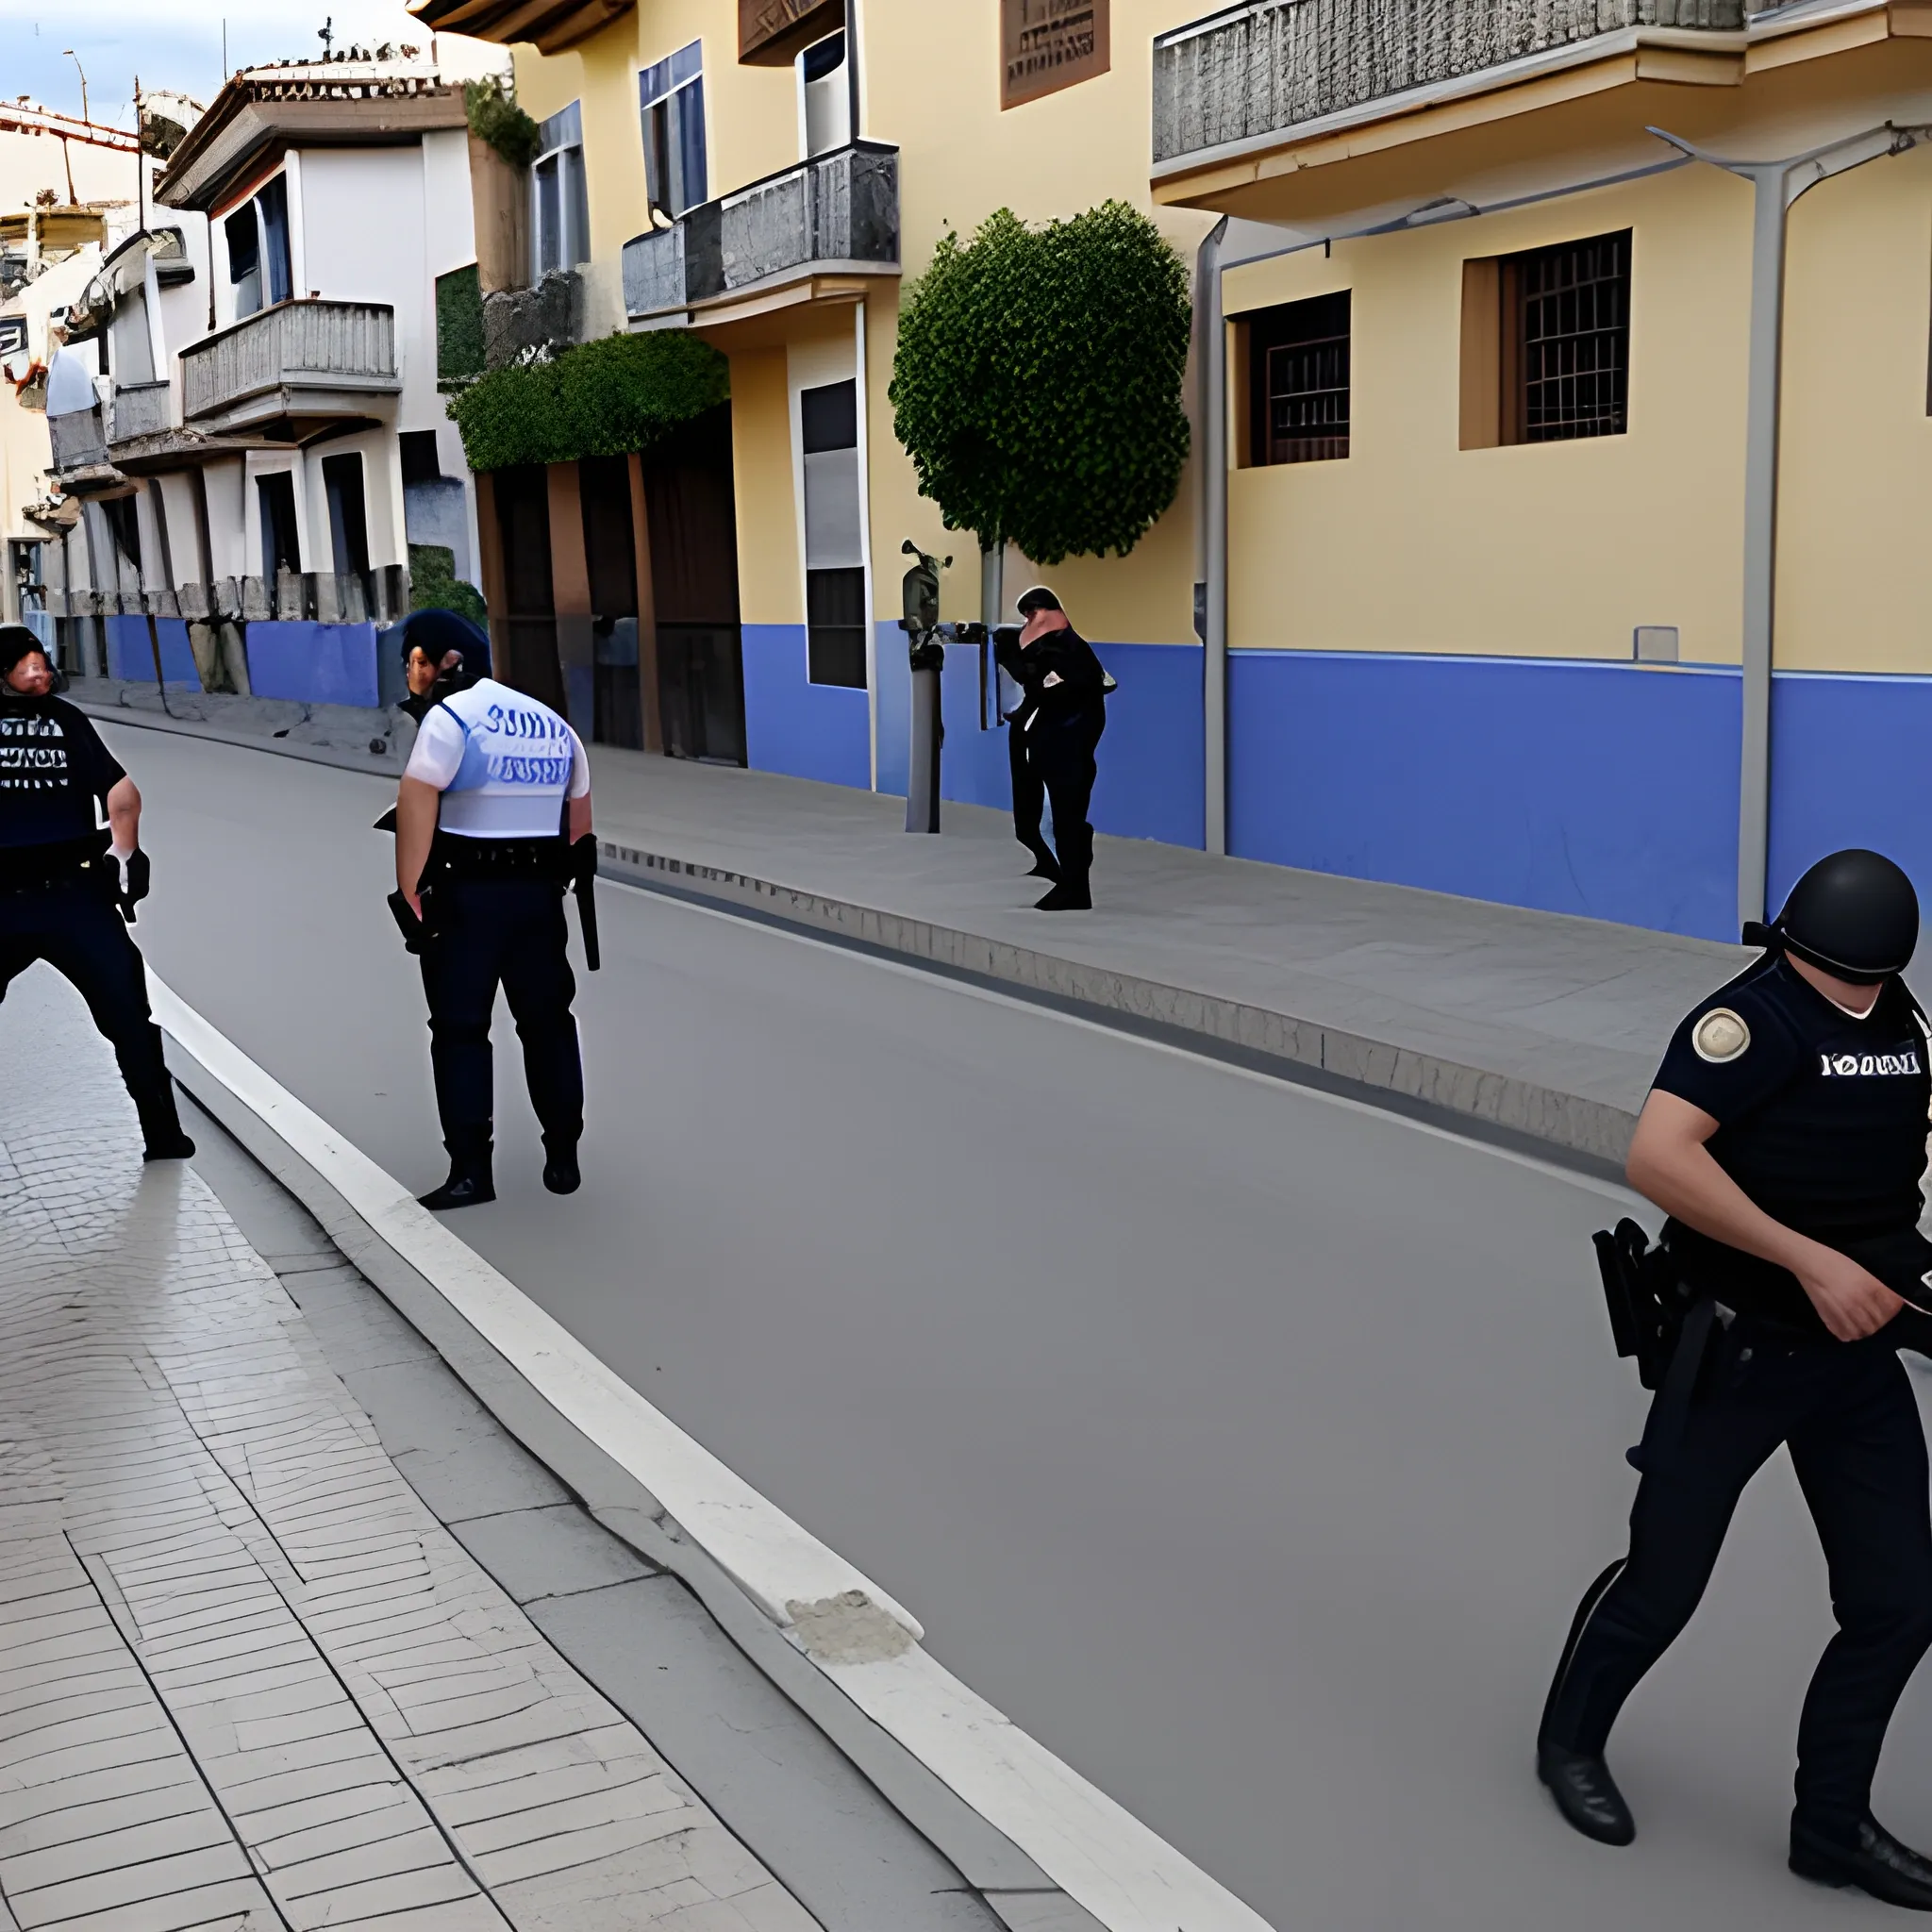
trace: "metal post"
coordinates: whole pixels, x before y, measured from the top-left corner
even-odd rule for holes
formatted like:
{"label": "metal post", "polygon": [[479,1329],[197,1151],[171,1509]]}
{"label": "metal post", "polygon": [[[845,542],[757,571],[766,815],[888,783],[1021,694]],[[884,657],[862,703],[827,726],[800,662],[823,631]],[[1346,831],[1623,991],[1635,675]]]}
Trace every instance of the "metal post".
{"label": "metal post", "polygon": [[1203,686],[1204,707],[1204,848],[1208,854],[1224,855],[1227,850],[1227,389],[1226,350],[1220,255],[1228,222],[1224,216],[1202,243],[1197,257],[1196,301],[1203,319],[1201,419],[1205,605]]}
{"label": "metal post", "polygon": [[1737,891],[1740,926],[1766,917],[1772,766],[1771,719],[1775,632],[1774,623],[1784,278],[1790,208],[1802,194],[1824,179],[1914,146],[1927,130],[1886,124],[1796,155],[1764,161],[1740,161],[1714,155],[1656,126],[1647,130],[1683,154],[1752,181],[1755,193],[1745,465],[1741,658],[1742,692]]}
{"label": "metal post", "polygon": [[908,833],[937,834],[940,830],[941,717],[941,669],[915,667],[910,672],[910,731],[907,805],[905,828]]}
{"label": "metal post", "polygon": [[982,729],[991,728],[999,724],[1001,686],[999,670],[992,657],[992,631],[1004,619],[1004,576],[1005,544],[981,546],[981,620],[986,635],[979,647],[981,655]]}

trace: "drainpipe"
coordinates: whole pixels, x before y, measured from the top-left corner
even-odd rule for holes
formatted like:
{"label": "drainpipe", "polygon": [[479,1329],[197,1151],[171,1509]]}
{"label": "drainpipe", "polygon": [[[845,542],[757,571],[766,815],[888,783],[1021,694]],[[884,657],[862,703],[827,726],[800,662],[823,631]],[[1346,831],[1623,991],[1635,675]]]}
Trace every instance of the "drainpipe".
{"label": "drainpipe", "polygon": [[1204,760],[1204,850],[1224,856],[1227,850],[1226,750],[1227,746],[1227,505],[1228,501],[1226,350],[1220,253],[1229,224],[1224,216],[1199,246],[1194,285],[1194,302],[1200,336],[1200,399],[1204,604],[1203,623]]}
{"label": "drainpipe", "polygon": [[1654,126],[1647,130],[1688,157],[1750,180],[1755,195],[1745,462],[1742,625],[1742,725],[1739,814],[1738,915],[1740,925],[1765,919],[1771,787],[1771,706],[1774,656],[1784,277],[1789,209],[1804,192],[1826,178],[1914,146],[1926,129],[1902,129],[1889,124],[1779,160],[1740,161],[1715,155]]}

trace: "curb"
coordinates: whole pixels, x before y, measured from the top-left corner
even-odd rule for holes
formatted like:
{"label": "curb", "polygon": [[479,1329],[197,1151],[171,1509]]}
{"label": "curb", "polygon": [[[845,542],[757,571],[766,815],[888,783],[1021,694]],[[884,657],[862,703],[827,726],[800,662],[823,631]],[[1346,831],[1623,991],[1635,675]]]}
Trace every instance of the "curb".
{"label": "curb", "polygon": [[265,1073],[150,971],[149,991],[175,1078],[310,1211],[350,1263],[399,1310],[507,1429],[583,1499],[596,1519],[658,1566],[682,1576],[736,1642],[964,1876],[1012,1930],[1087,1924],[1126,1932],[1271,1932],[1257,1914],[940,1665],[922,1646],[920,1625],[879,1589],[695,1442],[410,1196],[395,1180]]}
{"label": "curb", "polygon": [[1079,1009],[1299,1082],[1311,1084],[1621,1182],[1636,1114],[1621,1108],[1281,1013],[742,874],[599,839],[600,877],[739,909],[759,918],[925,965],[969,980]]}

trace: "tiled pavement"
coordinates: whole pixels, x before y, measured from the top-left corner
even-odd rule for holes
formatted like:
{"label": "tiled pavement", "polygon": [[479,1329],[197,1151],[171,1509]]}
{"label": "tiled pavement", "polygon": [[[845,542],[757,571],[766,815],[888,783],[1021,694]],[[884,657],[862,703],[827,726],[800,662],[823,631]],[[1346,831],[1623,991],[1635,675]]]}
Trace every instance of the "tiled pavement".
{"label": "tiled pavement", "polygon": [[686,1788],[643,1736],[566,1663],[404,1483],[279,1282],[197,1175],[178,1165],[142,1169],[131,1115],[108,1060],[75,1011],[70,1038],[52,1041],[0,1028],[0,1932],[57,1926],[131,1932],[380,1925],[390,1932],[667,1926],[685,1932],[806,1932],[816,1923]]}

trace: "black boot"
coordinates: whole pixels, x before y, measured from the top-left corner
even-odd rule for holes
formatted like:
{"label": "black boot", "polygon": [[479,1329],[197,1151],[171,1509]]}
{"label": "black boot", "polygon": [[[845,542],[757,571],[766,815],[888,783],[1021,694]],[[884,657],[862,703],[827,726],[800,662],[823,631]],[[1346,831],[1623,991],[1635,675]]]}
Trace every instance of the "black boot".
{"label": "black boot", "polygon": [[1042,844],[1028,848],[1034,858],[1034,863],[1026,876],[1044,878],[1058,882],[1061,876],[1061,872],[1058,859],[1050,848]]}
{"label": "black boot", "polygon": [[143,1162],[191,1158],[196,1151],[195,1144],[181,1127],[171,1084],[164,1084],[153,1093],[137,1099],[137,1110],[143,1135]]}
{"label": "black boot", "polygon": [[545,1135],[544,1140],[546,1158],[542,1173],[543,1186],[554,1194],[566,1195],[576,1191],[582,1183],[577,1156],[577,1137],[563,1139]]}
{"label": "black boot", "polygon": [[453,1156],[449,1176],[441,1187],[419,1198],[421,1205],[432,1210],[452,1209],[488,1203],[495,1200],[491,1156],[487,1151],[479,1156]]}
{"label": "black boot", "polygon": [[1036,909],[1052,911],[1091,908],[1092,903],[1089,887],[1084,878],[1076,881],[1062,878],[1036,905]]}
{"label": "black boot", "polygon": [[1576,1753],[1544,1743],[1538,1752],[1538,1776],[1550,1791],[1563,1819],[1581,1834],[1605,1845],[1621,1846],[1631,1843],[1637,1833],[1632,1816],[1603,1757]]}
{"label": "black boot", "polygon": [[1789,1867],[1795,1874],[1817,1883],[1862,1890],[1886,1903],[1912,1910],[1932,1911],[1932,1859],[1900,1842],[1868,1815],[1858,1825],[1855,1843],[1819,1834],[1806,1826],[1794,1813],[1791,1825]]}

